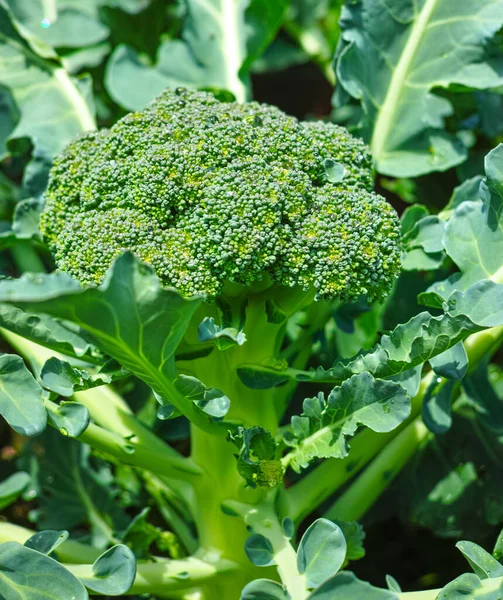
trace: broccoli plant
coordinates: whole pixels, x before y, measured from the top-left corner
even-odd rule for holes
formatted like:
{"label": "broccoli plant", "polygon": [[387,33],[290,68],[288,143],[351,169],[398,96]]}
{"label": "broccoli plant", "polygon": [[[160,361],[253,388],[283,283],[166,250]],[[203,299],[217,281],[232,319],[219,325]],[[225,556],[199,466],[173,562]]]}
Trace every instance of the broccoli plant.
{"label": "broccoli plant", "polygon": [[[492,554],[467,538],[486,541],[502,523],[503,374],[496,362],[503,342],[503,148],[481,136],[469,172],[442,209],[431,196],[431,180],[410,178],[462,164],[479,133],[472,117],[460,120],[472,100],[458,100],[473,86],[479,104],[498,104],[502,52],[486,43],[503,22],[503,0],[467,0],[461,20],[470,43],[460,46],[453,0],[410,2],[389,0],[386,11],[375,0],[320,2],[316,12],[308,1],[184,2],[188,12],[177,25],[177,9],[146,1],[144,9],[180,36],[162,41],[155,65],[137,57],[153,50],[131,33],[135,47],[102,45],[110,32],[113,45],[139,8],[128,2],[104,1],[84,14],[76,6],[41,20],[45,42],[59,46],[61,57],[30,33],[34,21],[14,2],[12,10],[0,0],[0,45],[9,60],[0,61],[0,78],[14,94],[1,96],[0,109],[13,118],[5,126],[10,161],[0,186],[15,207],[0,235],[0,250],[10,251],[10,263],[0,263],[0,331],[6,352],[0,355],[0,413],[12,432],[0,458],[10,461],[7,477],[0,482],[0,528],[0,600],[55,600],[122,597],[181,600],[503,600],[503,534],[499,534]],[[429,575],[412,585],[388,575],[370,583],[360,569],[367,523],[391,509],[410,523],[455,539],[471,570],[450,581]],[[345,120],[353,132],[328,121],[301,121],[268,104],[251,101],[252,64],[271,42],[261,68],[292,43],[327,73],[327,54],[340,33],[334,119]],[[96,99],[104,128],[98,128],[85,80],[74,81],[67,70],[112,53]],[[29,112],[31,96],[42,89],[59,105],[47,101],[39,120]],[[376,189],[413,203],[399,214]],[[424,52],[437,68],[424,76]],[[288,40],[276,35],[282,19]],[[137,83],[125,94],[129,72]],[[12,99],[21,113],[9,113]],[[340,13],[340,25],[327,31]]]}
{"label": "broccoli plant", "polygon": [[[391,480],[429,431],[418,418],[422,402],[432,383],[432,371],[420,381],[416,366],[437,356],[439,373],[446,372],[454,350],[466,354],[473,368],[503,337],[499,321],[474,301],[483,284],[499,295],[499,283],[475,283],[456,301],[447,298],[446,284],[430,293],[429,302],[445,304],[443,316],[422,313],[386,336],[374,350],[328,368],[312,368],[314,335],[327,327],[342,306],[361,297],[383,301],[399,273],[402,248],[399,221],[392,207],[373,191],[372,161],[365,145],[339,126],[302,123],[265,104],[220,102],[211,93],[167,90],[144,110],[127,115],[109,130],[81,134],[55,159],[40,225],[59,270],[0,282],[4,336],[35,368],[36,381],[18,357],[5,355],[3,367],[11,399],[15,385],[26,395],[7,403],[3,415],[16,431],[33,436],[50,424],[64,435],[80,440],[115,463],[133,466],[147,481],[147,489],[164,510],[182,548],[182,559],[140,561],[135,579],[132,552],[123,544],[115,545],[91,567],[66,565],[65,576],[75,589],[112,593],[150,593],[161,597],[309,599],[361,597],[367,593],[394,599],[397,593],[375,590],[349,572],[338,573],[362,544],[355,524],[384,490],[383,477]],[[155,434],[109,385],[135,377],[152,389],[159,420],[190,422],[190,449],[182,454]],[[63,534],[47,531],[43,540],[16,529],[13,536],[28,545],[5,544],[6,565],[39,560],[42,573],[65,569],[44,555],[53,550]],[[314,521],[295,546],[296,527],[354,478],[352,485],[336,498],[326,517]],[[61,558],[80,563],[87,548],[62,542]],[[299,407],[288,408],[293,391],[299,384],[314,388]],[[285,478],[308,472],[287,489]],[[490,169],[485,202],[492,201]],[[107,541],[131,539],[109,532]],[[435,384],[449,387],[447,374]],[[462,217],[455,211],[448,225]]]}

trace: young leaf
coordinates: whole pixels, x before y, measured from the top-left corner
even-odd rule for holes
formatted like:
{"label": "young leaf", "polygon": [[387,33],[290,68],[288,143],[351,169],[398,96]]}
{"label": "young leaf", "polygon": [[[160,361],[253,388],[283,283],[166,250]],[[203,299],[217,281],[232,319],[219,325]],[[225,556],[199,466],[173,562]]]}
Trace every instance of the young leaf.
{"label": "young leaf", "polygon": [[230,327],[223,328],[217,325],[213,317],[210,318],[206,317],[199,326],[198,331],[199,342],[203,342],[211,340],[214,341],[216,346],[221,350],[225,350],[235,345],[243,345],[246,341],[246,335],[242,332],[234,328]]}
{"label": "young leaf", "polygon": [[88,594],[82,583],[54,559],[16,542],[8,542],[0,545],[0,571],[2,575],[0,579],[0,596],[7,599],[22,598],[26,600],[60,600],[64,598],[71,598],[75,600],[88,600]]}
{"label": "young leaf", "polygon": [[[480,191],[476,199],[466,200],[458,204],[446,225],[443,238],[443,245],[448,255],[461,271],[446,280],[431,286],[427,292],[420,295],[420,301],[425,304],[437,307],[441,306],[443,301],[449,300],[452,308],[454,302],[458,314],[462,309],[467,314],[479,314],[478,321],[491,315],[491,306],[486,310],[486,298],[476,313],[473,307],[477,308],[476,302],[480,300],[480,293],[485,293],[487,298],[492,296],[495,308],[501,295],[496,286],[484,280],[491,280],[497,283],[503,283],[503,198],[501,192],[503,185],[503,178],[500,167],[503,163],[503,146],[501,144],[486,156],[485,161],[486,180],[480,184]],[[466,292],[467,296],[460,294],[454,295],[453,291]],[[459,309],[457,303],[462,303],[465,308]],[[477,282],[483,288],[476,288]]]}
{"label": "young leaf", "polygon": [[5,354],[0,356],[0,413],[14,430],[22,435],[33,436],[40,434],[45,428],[47,419],[46,409],[44,408],[41,388],[25,365],[21,356]]}
{"label": "young leaf", "polygon": [[393,592],[399,593],[403,592],[399,584],[394,577],[388,574],[386,576],[386,582],[389,590]]}
{"label": "young leaf", "polygon": [[191,401],[207,414],[217,419],[223,418],[227,413],[230,407],[230,401],[228,397],[224,395],[222,391],[212,388],[208,388],[201,383],[197,378],[181,374],[174,381],[175,388],[186,398]]}
{"label": "young leaf", "polygon": [[488,42],[501,27],[503,20],[501,0],[464,0],[461,11],[458,0],[425,0],[420,3],[389,0],[384,8],[379,0],[363,0],[346,4],[341,13],[341,40],[336,58],[336,67],[339,83],[348,94],[361,100],[365,115],[362,132],[368,140],[379,172],[397,177],[417,176],[432,171],[445,170],[464,161],[466,157],[466,149],[459,139],[444,130],[444,119],[453,113],[453,107],[447,99],[431,93],[432,89],[457,84],[479,89],[501,86],[501,54],[488,51]]}
{"label": "young leaf", "polygon": [[68,531],[45,530],[38,532],[32,536],[25,542],[24,546],[32,549],[43,554],[49,555],[63,542],[68,539]]}
{"label": "young leaf", "polygon": [[94,563],[92,567],[93,577],[80,577],[81,581],[91,590],[100,594],[118,596],[125,594],[131,588],[136,576],[136,560],[131,550],[126,545],[115,545],[100,556]]}
{"label": "young leaf", "polygon": [[240,474],[246,481],[249,486],[253,488],[258,487],[266,489],[275,486],[282,481],[283,475],[283,469],[280,460],[276,459],[277,446],[275,441],[271,434],[260,427],[255,427],[246,429],[239,427],[235,432],[229,434],[229,440],[234,443],[239,450],[239,454],[237,458],[237,469]]}
{"label": "young leaf", "polygon": [[468,562],[474,571],[476,575],[482,579],[499,577],[503,577],[503,565],[494,558],[491,555],[478,545],[468,541],[459,541],[456,545]]}
{"label": "young leaf", "polygon": [[359,425],[364,425],[377,432],[391,431],[410,415],[410,400],[401,386],[393,382],[374,379],[370,373],[363,372],[345,381],[340,387],[334,388],[326,400],[321,393],[317,398],[309,398],[304,401],[301,421],[292,418],[292,433],[285,435],[285,442],[296,447],[282,460],[297,471],[306,467],[313,458],[344,457],[348,454],[346,437],[353,435]]}
{"label": "young leaf", "polygon": [[249,559],[254,565],[263,567],[275,564],[274,559],[274,551],[271,542],[265,537],[263,535],[254,533],[248,537],[245,543],[245,551]]}
{"label": "young leaf", "polygon": [[87,390],[94,387],[112,383],[128,375],[128,372],[112,361],[108,362],[112,364],[105,363],[97,372],[93,373],[83,369],[71,366],[68,362],[63,361],[56,357],[51,357],[43,366],[40,373],[40,378],[44,387],[62,396],[68,397],[72,396],[74,392]]}
{"label": "young leaf", "polygon": [[240,600],[289,600],[290,596],[284,587],[278,583],[267,579],[257,579],[246,585],[241,594]]}
{"label": "young leaf", "polygon": [[361,559],[365,556],[364,541],[366,534],[361,524],[355,521],[349,522],[335,519],[334,523],[339,526],[345,538],[347,547],[346,556],[346,561],[353,561]]}
{"label": "young leaf", "polygon": [[59,405],[48,401],[45,405],[47,410],[47,415],[50,423],[56,427],[62,435],[73,437],[79,437],[87,428],[90,421],[90,415],[87,407],[76,402],[63,402]]}
{"label": "young leaf", "polygon": [[499,600],[501,597],[501,587],[499,583],[486,587],[484,586],[482,581],[475,574],[464,574],[448,584],[443,588],[437,597],[437,600],[463,600],[467,598],[471,600]]}
{"label": "young leaf", "polygon": [[335,575],[343,565],[346,558],[347,544],[341,529],[334,523],[326,519],[317,519],[305,532],[298,547],[297,562],[299,573],[306,575],[308,588],[314,588],[318,586],[324,581]]}
{"label": "young leaf", "polygon": [[31,479],[29,474],[23,471],[19,471],[11,475],[0,483],[0,510],[4,509],[15,501],[27,487],[29,484]]}

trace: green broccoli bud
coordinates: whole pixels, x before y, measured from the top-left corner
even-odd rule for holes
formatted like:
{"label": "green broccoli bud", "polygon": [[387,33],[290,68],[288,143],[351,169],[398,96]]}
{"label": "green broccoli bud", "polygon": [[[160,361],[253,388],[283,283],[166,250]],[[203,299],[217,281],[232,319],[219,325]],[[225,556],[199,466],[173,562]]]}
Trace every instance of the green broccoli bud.
{"label": "green broccoli bud", "polygon": [[365,144],[334,124],[302,123],[271,106],[253,102],[245,104],[219,102],[210,93],[166,90],[143,111],[129,114],[108,130],[86,134],[74,140],[56,160],[51,172],[41,226],[59,268],[70,273],[84,284],[99,284],[115,257],[128,250],[153,267],[163,285],[175,287],[185,296],[203,293],[211,300],[220,295],[225,284],[252,286],[265,279],[276,285],[312,289],[318,298],[351,300],[363,294],[380,299],[387,294],[400,268],[400,239],[397,215],[384,199],[372,192],[373,172],[371,156]]}

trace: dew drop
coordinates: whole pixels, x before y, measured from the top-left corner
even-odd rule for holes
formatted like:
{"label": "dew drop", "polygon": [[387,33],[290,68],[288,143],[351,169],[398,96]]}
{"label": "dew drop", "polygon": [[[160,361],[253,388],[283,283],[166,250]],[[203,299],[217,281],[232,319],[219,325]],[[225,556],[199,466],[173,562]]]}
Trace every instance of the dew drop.
{"label": "dew drop", "polygon": [[59,430],[60,434],[62,434],[64,436],[69,436],[69,433],[66,428],[61,427]]}
{"label": "dew drop", "polygon": [[123,451],[128,454],[131,455],[135,453],[135,448],[131,445],[129,444],[125,444],[127,445],[122,446]]}
{"label": "dew drop", "polygon": [[52,23],[51,23],[50,19],[46,18],[43,18],[40,22],[40,26],[45,29],[47,29],[50,27]]}
{"label": "dew drop", "polygon": [[390,406],[386,404],[384,406],[383,404],[383,409],[384,413],[389,414],[391,410]]}
{"label": "dew drop", "polygon": [[442,381],[443,381],[441,377],[437,377],[436,382],[438,383],[442,383]]}

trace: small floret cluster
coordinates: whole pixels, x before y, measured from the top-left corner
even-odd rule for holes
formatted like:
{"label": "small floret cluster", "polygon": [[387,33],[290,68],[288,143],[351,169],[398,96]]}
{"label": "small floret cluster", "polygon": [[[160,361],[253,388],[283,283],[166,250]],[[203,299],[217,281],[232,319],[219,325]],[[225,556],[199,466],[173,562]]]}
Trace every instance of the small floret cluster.
{"label": "small floret cluster", "polygon": [[366,145],[335,124],[302,123],[271,106],[253,102],[245,104],[220,102],[212,94],[179,89],[165,91],[143,111],[128,114],[109,130],[87,133],[73,141],[56,160],[52,169],[41,226],[59,267],[86,284],[99,284],[116,256],[128,250],[152,266],[164,286],[176,287],[185,297],[204,292],[210,300],[219,295],[226,281],[249,286],[267,276],[276,284],[315,290],[317,297],[350,300],[364,294],[371,298],[382,298],[389,290],[399,269],[399,228],[395,212],[383,198],[372,192],[372,162]]}

